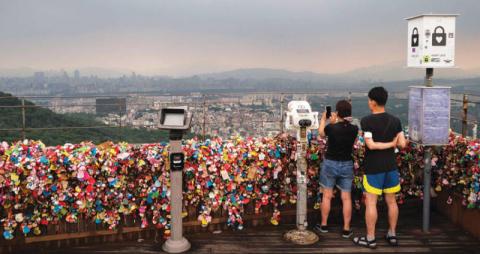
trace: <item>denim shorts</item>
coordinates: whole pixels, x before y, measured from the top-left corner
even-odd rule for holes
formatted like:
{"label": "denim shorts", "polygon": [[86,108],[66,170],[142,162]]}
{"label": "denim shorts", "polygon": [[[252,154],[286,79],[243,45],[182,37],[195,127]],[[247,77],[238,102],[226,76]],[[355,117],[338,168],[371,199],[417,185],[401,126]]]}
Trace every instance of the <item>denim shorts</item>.
{"label": "denim shorts", "polygon": [[322,167],[320,173],[320,184],[323,188],[332,189],[335,185],[342,191],[346,192],[350,192],[352,188],[353,174],[353,161],[337,161],[325,159],[323,162]]}

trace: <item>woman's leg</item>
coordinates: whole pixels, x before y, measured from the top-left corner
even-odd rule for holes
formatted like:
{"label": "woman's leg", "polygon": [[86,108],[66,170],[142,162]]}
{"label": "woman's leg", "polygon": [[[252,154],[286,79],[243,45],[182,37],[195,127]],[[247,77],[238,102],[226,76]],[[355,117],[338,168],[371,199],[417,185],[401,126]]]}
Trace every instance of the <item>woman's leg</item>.
{"label": "woman's leg", "polygon": [[347,231],[351,230],[350,229],[350,225],[352,213],[352,205],[351,192],[343,191],[342,190],[341,195],[343,209],[343,213],[344,225],[343,229]]}
{"label": "woman's leg", "polygon": [[341,195],[343,210],[344,227],[342,228],[346,231],[350,231],[350,225],[352,213],[352,202],[351,193],[353,178],[353,164],[352,160],[347,162],[342,162],[339,173],[340,173],[338,184],[341,191]]}
{"label": "woman's leg", "polygon": [[320,173],[320,183],[323,193],[321,207],[321,221],[320,225],[325,226],[327,225],[331,204],[331,200],[333,196],[333,189],[335,185],[335,178],[336,176],[334,171],[334,161],[329,160],[325,159],[323,163]]}
{"label": "woman's leg", "polygon": [[333,189],[327,188],[323,188],[323,197],[321,205],[321,225],[324,226],[328,225],[327,223],[331,205],[331,201],[333,194]]}

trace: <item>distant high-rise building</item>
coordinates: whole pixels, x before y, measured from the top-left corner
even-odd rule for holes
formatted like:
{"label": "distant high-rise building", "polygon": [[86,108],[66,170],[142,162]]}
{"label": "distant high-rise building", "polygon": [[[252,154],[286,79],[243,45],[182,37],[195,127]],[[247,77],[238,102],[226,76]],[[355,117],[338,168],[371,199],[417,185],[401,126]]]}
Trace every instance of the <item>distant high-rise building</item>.
{"label": "distant high-rise building", "polygon": [[97,98],[96,101],[96,114],[102,116],[104,116],[110,114],[125,115],[126,113],[126,98]]}
{"label": "distant high-rise building", "polygon": [[74,77],[75,81],[78,81],[80,78],[80,74],[79,70],[75,70],[74,73]]}
{"label": "distant high-rise building", "polygon": [[37,84],[41,84],[45,83],[45,73],[43,72],[35,72],[34,75],[34,83]]}
{"label": "distant high-rise building", "polygon": [[60,71],[62,72],[62,77],[64,81],[68,81],[70,78],[68,74],[65,70]]}

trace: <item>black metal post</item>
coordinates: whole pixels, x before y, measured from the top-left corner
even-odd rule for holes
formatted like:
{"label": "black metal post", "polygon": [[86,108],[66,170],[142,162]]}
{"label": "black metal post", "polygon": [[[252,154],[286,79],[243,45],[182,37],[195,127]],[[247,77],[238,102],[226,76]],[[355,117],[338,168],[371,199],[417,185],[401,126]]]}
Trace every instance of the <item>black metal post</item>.
{"label": "black metal post", "polygon": [[[424,170],[424,177],[423,200],[423,226],[422,228],[424,233],[428,233],[430,228],[430,201],[431,197],[430,193],[431,183],[431,162],[432,152],[431,147],[425,145],[424,150],[424,161],[425,165]],[[433,87],[433,68],[427,68],[426,70],[425,85],[428,87]]]}

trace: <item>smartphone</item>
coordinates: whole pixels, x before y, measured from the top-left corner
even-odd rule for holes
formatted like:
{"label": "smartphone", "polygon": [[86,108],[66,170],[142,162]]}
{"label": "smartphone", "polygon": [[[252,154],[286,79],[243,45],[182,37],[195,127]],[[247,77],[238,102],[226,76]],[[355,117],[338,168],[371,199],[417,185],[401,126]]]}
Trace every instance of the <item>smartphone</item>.
{"label": "smartphone", "polygon": [[326,117],[328,120],[331,116],[331,105],[330,107],[329,105],[325,107],[326,111]]}

